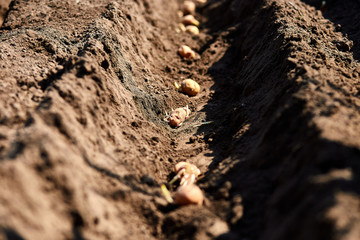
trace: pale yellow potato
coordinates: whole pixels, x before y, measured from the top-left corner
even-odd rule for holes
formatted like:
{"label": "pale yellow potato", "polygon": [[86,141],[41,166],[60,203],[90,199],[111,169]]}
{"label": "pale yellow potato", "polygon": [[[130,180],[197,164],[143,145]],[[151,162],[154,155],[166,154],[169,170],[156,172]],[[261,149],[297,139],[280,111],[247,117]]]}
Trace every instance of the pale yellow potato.
{"label": "pale yellow potato", "polygon": [[188,33],[192,34],[193,35],[197,35],[199,34],[199,30],[196,26],[192,25],[189,25],[185,27],[185,31]]}
{"label": "pale yellow potato", "polygon": [[187,31],[186,30],[186,28],[184,24],[180,23],[179,25],[179,29],[183,32]]}
{"label": "pale yellow potato", "polygon": [[196,18],[192,15],[187,15],[183,17],[181,23],[185,25],[185,26],[188,25],[193,25],[197,26],[199,25],[199,21],[195,19]]}
{"label": "pale yellow potato", "polygon": [[190,14],[194,14],[195,12],[196,6],[194,2],[192,1],[184,1],[183,5],[182,6],[182,11],[184,15]]}
{"label": "pale yellow potato", "polygon": [[179,89],[179,91],[180,91],[190,96],[194,96],[198,94],[200,91],[200,85],[198,83],[191,79],[187,79],[183,80]]}

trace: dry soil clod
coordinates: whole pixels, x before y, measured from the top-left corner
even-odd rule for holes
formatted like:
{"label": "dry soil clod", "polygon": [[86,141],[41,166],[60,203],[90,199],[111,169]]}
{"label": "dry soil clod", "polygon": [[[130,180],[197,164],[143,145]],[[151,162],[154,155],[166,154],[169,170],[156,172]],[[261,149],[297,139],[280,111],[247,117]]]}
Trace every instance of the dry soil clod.
{"label": "dry soil clod", "polygon": [[187,79],[183,80],[180,86],[175,82],[174,84],[177,90],[186,94],[190,96],[194,96],[197,95],[200,91],[200,86],[198,83],[191,79]]}
{"label": "dry soil clod", "polygon": [[185,59],[190,59],[195,58],[196,54],[195,51],[194,51],[189,47],[185,45],[182,45],[178,50],[179,55]]}
{"label": "dry soil clod", "polygon": [[164,120],[168,122],[171,126],[176,127],[180,127],[184,121],[188,118],[191,112],[187,105],[186,107],[178,108],[174,110],[173,109],[170,113],[166,113]]}

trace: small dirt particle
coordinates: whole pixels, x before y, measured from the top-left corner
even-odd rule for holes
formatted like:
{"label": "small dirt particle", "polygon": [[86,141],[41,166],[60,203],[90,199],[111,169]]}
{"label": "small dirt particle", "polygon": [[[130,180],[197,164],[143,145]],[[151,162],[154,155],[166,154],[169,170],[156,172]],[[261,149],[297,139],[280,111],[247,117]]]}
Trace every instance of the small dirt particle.
{"label": "small dirt particle", "polygon": [[165,69],[166,72],[171,73],[172,71],[172,69],[168,66],[166,66]]}
{"label": "small dirt particle", "polygon": [[234,216],[232,216],[230,221],[233,225],[234,224],[239,220],[242,218],[244,209],[242,205],[237,205],[235,206],[234,206],[232,210],[232,215]]}
{"label": "small dirt particle", "polygon": [[158,137],[153,137],[151,138],[153,142],[158,143],[160,141]]}
{"label": "small dirt particle", "polygon": [[195,136],[191,136],[189,139],[189,143],[195,143],[197,141],[197,137]]}
{"label": "small dirt particle", "polygon": [[239,204],[243,203],[242,202],[242,199],[241,195],[238,194],[234,196],[232,200],[232,201],[234,205]]}
{"label": "small dirt particle", "polygon": [[337,24],[335,28],[336,33],[337,32],[341,32],[342,30],[342,26],[339,24]]}
{"label": "small dirt particle", "polygon": [[158,185],[156,181],[151,177],[147,175],[145,175],[141,177],[141,182],[150,186],[154,186]]}
{"label": "small dirt particle", "polygon": [[140,122],[135,122],[135,121],[131,123],[132,126],[138,128],[142,125],[141,124]]}
{"label": "small dirt particle", "polygon": [[353,42],[351,41],[334,41],[333,43],[335,44],[338,50],[343,52],[347,52],[351,50],[353,46]]}

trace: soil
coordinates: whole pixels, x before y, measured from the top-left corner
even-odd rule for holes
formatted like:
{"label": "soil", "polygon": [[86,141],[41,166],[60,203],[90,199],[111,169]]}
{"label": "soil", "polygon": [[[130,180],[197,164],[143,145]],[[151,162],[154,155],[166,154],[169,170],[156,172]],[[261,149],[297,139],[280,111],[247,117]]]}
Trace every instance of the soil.
{"label": "soil", "polygon": [[[360,2],[355,0],[341,1],[293,0],[211,0],[197,6],[196,16],[200,22],[200,35],[192,36],[179,31],[179,11],[182,1],[152,0],[62,0],[5,1],[0,1],[0,14],[4,20],[0,34],[0,239],[241,239],[245,240],[306,239],[360,239],[360,32],[359,28]],[[181,161],[187,161],[199,167],[202,173],[197,183],[206,195],[204,205],[173,206],[162,196],[160,185],[172,179],[174,165]],[[180,128],[171,128],[163,118],[171,109],[188,105],[192,113]],[[189,97],[177,91],[173,83],[189,77],[201,84],[201,91],[196,97]],[[193,60],[183,60],[176,52],[182,43],[192,47],[200,56]]]}

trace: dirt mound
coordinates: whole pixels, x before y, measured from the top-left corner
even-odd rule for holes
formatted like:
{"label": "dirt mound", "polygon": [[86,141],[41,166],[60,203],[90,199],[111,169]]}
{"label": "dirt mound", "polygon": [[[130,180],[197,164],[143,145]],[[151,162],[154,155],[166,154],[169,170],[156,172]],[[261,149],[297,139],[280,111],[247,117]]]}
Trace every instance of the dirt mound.
{"label": "dirt mound", "polygon": [[[25,1],[13,0],[10,5],[0,32],[0,179],[0,227],[4,239],[355,239],[359,238],[360,104],[359,32],[352,20],[359,16],[359,1],[327,1],[325,5],[319,5],[319,1],[232,0],[214,1],[198,5],[196,16],[201,22],[199,36],[192,36],[179,31],[179,11],[182,1],[111,1],[107,0]],[[169,181],[174,164],[180,161],[188,161],[198,166],[203,173],[198,182],[206,197],[204,206],[171,206],[161,195],[160,184]],[[163,119],[168,110],[188,105],[192,113],[180,128],[171,128]],[[201,91],[196,97],[189,97],[175,90],[172,82],[191,77],[201,85]],[[199,54],[199,59],[183,60],[175,53],[181,44],[187,44]],[[0,10],[7,9],[8,1],[2,1]]]}

